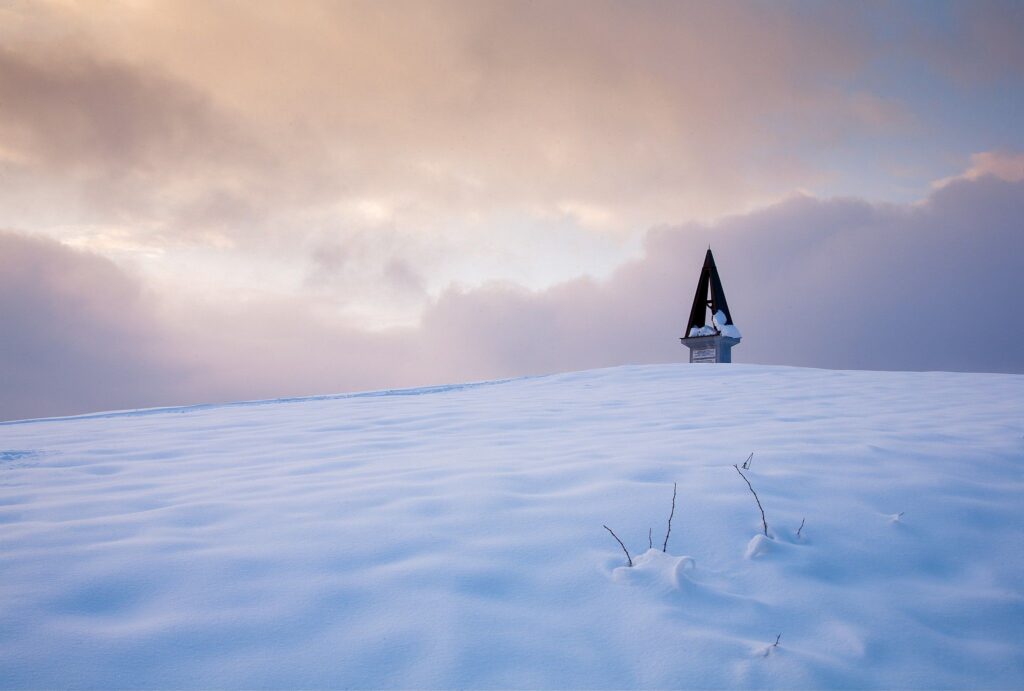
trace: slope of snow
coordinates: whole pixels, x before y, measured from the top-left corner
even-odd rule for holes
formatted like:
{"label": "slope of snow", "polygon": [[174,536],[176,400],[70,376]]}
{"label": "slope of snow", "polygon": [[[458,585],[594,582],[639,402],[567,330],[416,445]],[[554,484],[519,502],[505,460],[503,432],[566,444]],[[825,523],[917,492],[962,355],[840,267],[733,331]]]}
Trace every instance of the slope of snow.
{"label": "slope of snow", "polygon": [[[141,411],[0,425],[0,685],[6,688],[375,687],[1023,687],[1024,683],[1024,377],[1008,375],[845,372],[739,365],[666,365],[609,369],[475,385],[273,402]],[[764,537],[758,504],[735,468],[754,452],[747,476],[762,502],[771,537]],[[675,481],[679,488],[667,552],[661,553]],[[632,569],[603,523],[622,537],[636,563]]]}

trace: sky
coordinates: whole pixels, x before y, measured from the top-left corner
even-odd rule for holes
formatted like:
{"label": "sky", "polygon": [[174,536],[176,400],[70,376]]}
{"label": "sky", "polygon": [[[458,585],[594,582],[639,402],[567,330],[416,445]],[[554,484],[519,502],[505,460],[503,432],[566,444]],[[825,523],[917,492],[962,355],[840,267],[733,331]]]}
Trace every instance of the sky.
{"label": "sky", "polygon": [[1018,296],[1024,293],[1024,3],[626,2],[22,2],[0,1],[0,420],[99,410],[337,392],[504,377],[631,363],[686,361],[681,336],[705,250],[712,245],[742,342],[733,352],[735,361],[837,368],[1024,372],[1024,318]]}

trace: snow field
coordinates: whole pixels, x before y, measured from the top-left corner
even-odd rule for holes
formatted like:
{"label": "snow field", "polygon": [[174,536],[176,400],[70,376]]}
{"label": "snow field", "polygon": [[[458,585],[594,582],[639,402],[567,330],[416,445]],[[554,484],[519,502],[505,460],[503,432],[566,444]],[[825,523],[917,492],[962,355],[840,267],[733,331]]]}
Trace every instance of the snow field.
{"label": "snow field", "polygon": [[[1019,688],[1024,682],[1024,500],[1024,377],[1008,375],[846,372],[742,365],[663,365],[616,368],[475,385],[298,400],[143,411],[0,425],[0,683],[4,688],[671,687]],[[764,539],[755,499],[734,468],[754,452],[748,477],[763,503],[772,539]],[[677,504],[667,553],[660,552],[675,481]],[[633,569],[602,523],[614,529],[634,555]]]}

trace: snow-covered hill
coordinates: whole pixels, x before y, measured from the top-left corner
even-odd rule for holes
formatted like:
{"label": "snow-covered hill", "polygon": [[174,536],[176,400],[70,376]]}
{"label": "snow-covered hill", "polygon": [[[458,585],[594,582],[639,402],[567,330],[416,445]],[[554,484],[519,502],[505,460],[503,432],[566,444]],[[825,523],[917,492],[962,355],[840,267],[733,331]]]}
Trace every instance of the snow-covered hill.
{"label": "snow-covered hill", "polygon": [[[2,687],[916,687],[1024,687],[1024,377],[1009,375],[846,372],[738,365],[676,365],[619,368],[463,386],[266,402],[117,413],[0,425],[0,679]],[[747,477],[761,499],[771,538],[765,539],[755,498],[735,469],[754,451]],[[679,493],[666,554],[661,552],[675,481]],[[620,535],[637,563],[632,569],[603,523]]]}

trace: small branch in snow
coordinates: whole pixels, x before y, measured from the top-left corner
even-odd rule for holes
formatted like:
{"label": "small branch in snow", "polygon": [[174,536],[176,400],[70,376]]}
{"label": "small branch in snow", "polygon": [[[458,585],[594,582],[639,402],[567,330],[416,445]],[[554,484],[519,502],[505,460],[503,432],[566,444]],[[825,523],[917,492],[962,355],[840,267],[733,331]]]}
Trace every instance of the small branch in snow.
{"label": "small branch in snow", "polygon": [[653,549],[652,538],[652,528],[649,528],[649,549]]}
{"label": "small branch in snow", "polygon": [[805,522],[805,518],[803,518],[799,527],[796,535],[798,539],[800,538],[802,529],[804,526]]}
{"label": "small branch in snow", "polygon": [[781,636],[781,632],[777,636],[776,640],[773,645],[768,646],[763,649],[763,657],[767,658],[772,652],[772,649],[779,647],[779,643]]}
{"label": "small branch in snow", "polygon": [[614,532],[607,525],[602,526],[607,530],[620,545],[627,556],[628,566],[632,568],[633,563],[630,555],[624,544]]}
{"label": "small branch in snow", "polygon": [[671,531],[671,525],[674,514],[677,490],[677,483],[674,482],[673,489],[673,493],[671,510],[668,522],[668,527],[663,546],[663,553],[667,551],[667,544]]}
{"label": "small branch in snow", "polygon": [[752,452],[748,457],[744,463],[742,465],[743,469],[750,469],[754,453]]}
{"label": "small branch in snow", "polygon": [[733,466],[745,481],[755,498],[755,500],[761,513],[765,536],[768,537],[768,529],[763,508],[755,491],[750,482],[742,472],[738,466],[735,464]]}

